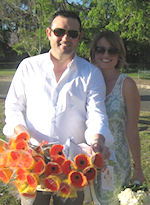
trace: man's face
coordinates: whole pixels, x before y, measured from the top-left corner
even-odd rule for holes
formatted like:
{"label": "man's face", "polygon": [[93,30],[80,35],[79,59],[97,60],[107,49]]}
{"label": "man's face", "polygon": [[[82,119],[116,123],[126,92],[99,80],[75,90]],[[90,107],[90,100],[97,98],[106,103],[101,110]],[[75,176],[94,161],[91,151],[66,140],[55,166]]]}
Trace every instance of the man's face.
{"label": "man's face", "polygon": [[[79,23],[76,19],[63,17],[61,16],[57,16],[53,21],[51,27],[52,28],[47,28],[46,32],[50,42],[51,46],[51,53],[54,57],[58,58],[57,57],[65,56],[64,55],[72,57],[74,54],[79,42],[81,34],[80,33],[80,27]],[[69,29],[69,31],[71,30],[78,31],[78,34],[76,38],[71,37],[67,32]],[[62,29],[66,30],[65,34],[61,36],[57,35],[56,36],[55,29]]]}

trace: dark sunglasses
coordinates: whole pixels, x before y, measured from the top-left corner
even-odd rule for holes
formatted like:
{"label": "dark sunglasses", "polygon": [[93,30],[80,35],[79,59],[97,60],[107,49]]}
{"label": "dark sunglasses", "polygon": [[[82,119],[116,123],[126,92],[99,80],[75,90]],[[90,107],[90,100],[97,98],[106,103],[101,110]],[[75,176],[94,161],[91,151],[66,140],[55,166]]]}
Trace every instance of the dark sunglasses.
{"label": "dark sunglasses", "polygon": [[95,49],[95,52],[101,54],[103,54],[107,51],[109,55],[115,55],[119,53],[119,50],[117,48],[113,47],[111,47],[107,49],[105,47],[101,46],[97,46]]}
{"label": "dark sunglasses", "polygon": [[73,38],[77,38],[80,32],[75,30],[67,30],[59,28],[57,28],[53,30],[51,28],[51,31],[54,31],[52,32],[56,35],[55,36],[59,37],[63,37],[66,33],[69,37]]}

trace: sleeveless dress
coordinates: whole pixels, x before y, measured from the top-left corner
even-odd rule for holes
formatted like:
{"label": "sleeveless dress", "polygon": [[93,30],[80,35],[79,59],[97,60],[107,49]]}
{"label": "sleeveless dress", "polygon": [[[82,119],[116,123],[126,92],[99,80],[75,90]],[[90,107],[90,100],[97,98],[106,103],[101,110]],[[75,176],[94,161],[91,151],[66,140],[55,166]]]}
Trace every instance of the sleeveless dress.
{"label": "sleeveless dress", "polygon": [[109,123],[109,127],[114,137],[114,144],[109,148],[113,150],[114,150],[117,162],[113,163],[114,173],[114,190],[110,191],[102,189],[101,184],[101,176],[99,173],[94,183],[95,193],[97,198],[101,205],[117,205],[119,204],[118,197],[117,197],[121,190],[121,187],[129,184],[131,169],[131,165],[129,149],[125,134],[126,114],[126,110],[125,103],[123,98],[122,89],[124,80],[128,77],[124,74],[120,74],[111,93],[106,97],[106,109],[108,117]]}

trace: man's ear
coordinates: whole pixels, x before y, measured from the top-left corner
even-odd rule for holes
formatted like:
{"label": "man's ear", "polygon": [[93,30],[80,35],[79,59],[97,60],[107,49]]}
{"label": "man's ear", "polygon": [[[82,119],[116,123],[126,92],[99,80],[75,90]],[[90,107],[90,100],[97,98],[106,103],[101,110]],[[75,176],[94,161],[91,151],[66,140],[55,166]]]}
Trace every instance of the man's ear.
{"label": "man's ear", "polygon": [[47,26],[46,32],[48,39],[51,35],[51,29],[48,27]]}

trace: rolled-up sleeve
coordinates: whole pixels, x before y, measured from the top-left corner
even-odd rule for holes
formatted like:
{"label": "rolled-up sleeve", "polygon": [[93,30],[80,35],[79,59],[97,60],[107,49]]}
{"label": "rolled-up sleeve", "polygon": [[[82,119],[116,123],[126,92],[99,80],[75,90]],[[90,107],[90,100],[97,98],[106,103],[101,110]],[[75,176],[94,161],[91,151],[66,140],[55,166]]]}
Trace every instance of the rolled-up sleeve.
{"label": "rolled-up sleeve", "polygon": [[100,134],[104,136],[105,138],[105,142],[106,146],[110,146],[113,142],[113,136],[110,131],[109,128],[108,122],[105,105],[106,89],[105,83],[101,72],[99,70],[95,69],[91,74],[91,75],[89,79],[90,83],[89,84],[87,96],[87,120],[86,122],[87,128],[85,132],[85,138],[88,144],[92,144],[93,139],[91,138],[96,134]]}
{"label": "rolled-up sleeve", "polygon": [[8,137],[11,137],[14,133],[14,129],[17,125],[21,124],[25,126],[26,128],[25,117],[24,119],[25,107],[25,103],[26,99],[24,89],[24,78],[23,73],[24,63],[22,62],[18,68],[13,79],[8,92],[5,103],[5,114],[6,118],[5,119],[5,123],[6,123],[3,129],[3,133]]}

